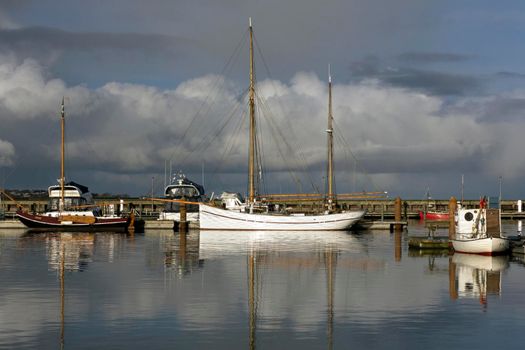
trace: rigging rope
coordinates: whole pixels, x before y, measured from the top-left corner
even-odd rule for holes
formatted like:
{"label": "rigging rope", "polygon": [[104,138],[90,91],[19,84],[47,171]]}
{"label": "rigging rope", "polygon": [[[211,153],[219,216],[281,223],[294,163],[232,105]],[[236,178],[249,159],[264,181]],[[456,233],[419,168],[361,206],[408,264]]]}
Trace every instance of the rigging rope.
{"label": "rigging rope", "polygon": [[[348,154],[350,154],[355,163],[356,168],[358,164],[363,173],[372,186],[374,190],[378,191],[383,192],[377,185],[373,180],[371,176],[361,164],[357,157],[353,152],[348,142],[344,137],[342,133],[338,132],[333,132],[339,142],[344,146],[343,149],[346,158],[348,159]],[[333,122],[336,127],[335,130],[342,130],[337,124],[334,118]]]}
{"label": "rigging rope", "polygon": [[[224,76],[226,76],[228,71],[232,69],[234,65],[233,62],[238,60],[243,47],[246,45],[246,38],[249,32],[247,29],[242,36],[239,42],[236,46],[233,53],[228,59],[221,72],[216,78],[213,83],[210,92],[202,102],[200,106],[182,135],[175,144],[170,160],[174,159],[177,150],[182,143],[186,141],[189,132],[196,123],[197,119],[201,116],[208,115],[215,100],[215,99],[219,94],[218,87],[220,82],[224,80]],[[182,162],[183,163],[187,158],[186,156]],[[213,92],[217,92],[214,95]]]}

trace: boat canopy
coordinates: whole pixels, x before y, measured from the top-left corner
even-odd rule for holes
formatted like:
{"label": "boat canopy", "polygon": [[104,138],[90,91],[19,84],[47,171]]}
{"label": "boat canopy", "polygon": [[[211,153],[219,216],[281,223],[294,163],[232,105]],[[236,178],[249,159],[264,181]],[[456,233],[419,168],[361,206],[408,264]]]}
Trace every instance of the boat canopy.
{"label": "boat canopy", "polygon": [[192,181],[188,179],[183,175],[175,179],[175,183],[168,185],[165,189],[165,196],[172,197],[200,197],[205,195],[205,191],[203,186]]}

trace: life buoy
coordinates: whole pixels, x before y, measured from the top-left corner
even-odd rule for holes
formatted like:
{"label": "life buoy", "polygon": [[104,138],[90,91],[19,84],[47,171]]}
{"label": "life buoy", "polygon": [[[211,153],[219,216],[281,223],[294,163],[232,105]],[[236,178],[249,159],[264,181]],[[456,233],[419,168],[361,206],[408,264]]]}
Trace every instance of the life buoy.
{"label": "life buoy", "polygon": [[484,209],[486,206],[486,197],[482,197],[480,200],[480,209]]}

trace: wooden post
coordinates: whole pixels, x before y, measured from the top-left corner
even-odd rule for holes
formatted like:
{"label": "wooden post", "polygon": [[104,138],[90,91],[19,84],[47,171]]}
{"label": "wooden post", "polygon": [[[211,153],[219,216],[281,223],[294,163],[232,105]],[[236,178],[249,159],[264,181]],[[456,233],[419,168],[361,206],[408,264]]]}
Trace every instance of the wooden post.
{"label": "wooden post", "polygon": [[127,229],[129,234],[134,234],[135,226],[135,213],[133,209],[131,209],[130,216],[130,218]]}
{"label": "wooden post", "polygon": [[185,266],[186,258],[187,246],[186,233],[184,232],[180,232],[179,235],[179,252],[180,266]]}
{"label": "wooden post", "polygon": [[394,232],[395,240],[395,244],[394,253],[395,261],[397,262],[401,261],[402,255],[402,235],[401,230]]}
{"label": "wooden post", "polygon": [[[401,212],[402,202],[400,197],[396,197],[395,202],[395,207],[394,211],[395,215],[395,221],[397,222],[401,222]],[[402,225],[396,223],[395,226],[395,231],[397,232],[402,231]]]}
{"label": "wooden post", "polygon": [[449,239],[453,239],[455,238],[456,230],[455,221],[455,217],[457,206],[457,202],[456,197],[452,196],[449,201]]}
{"label": "wooden post", "polygon": [[452,257],[449,257],[449,295],[451,300],[457,300],[458,298],[458,294],[456,280],[456,264],[452,262]]}
{"label": "wooden post", "polygon": [[186,232],[187,230],[188,225],[187,224],[187,215],[186,204],[184,203],[180,203],[180,207],[179,211],[180,215],[180,219],[178,227],[179,232],[182,233]]}

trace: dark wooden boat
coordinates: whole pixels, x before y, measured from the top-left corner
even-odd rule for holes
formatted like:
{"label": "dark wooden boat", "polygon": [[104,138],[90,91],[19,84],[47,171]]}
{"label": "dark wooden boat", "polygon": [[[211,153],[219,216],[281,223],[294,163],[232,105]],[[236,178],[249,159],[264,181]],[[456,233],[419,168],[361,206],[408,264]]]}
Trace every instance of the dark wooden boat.
{"label": "dark wooden boat", "polygon": [[94,204],[93,197],[87,187],[74,182],[65,183],[64,164],[64,132],[65,124],[64,101],[62,99],[61,112],[61,171],[58,185],[53,185],[48,188],[49,203],[49,210],[43,213],[29,213],[21,209],[16,212],[16,215],[23,224],[32,229],[45,230],[93,230],[122,231],[126,230],[132,218],[115,215],[114,207],[102,208]]}
{"label": "dark wooden boat", "polygon": [[92,212],[85,212],[85,215],[79,214],[73,214],[72,212],[64,211],[59,216],[45,215],[49,213],[38,214],[34,214],[18,210],[16,214],[20,221],[29,228],[41,230],[79,230],[88,231],[92,230],[105,231],[126,231],[130,222],[130,218],[116,216],[112,217],[103,216],[99,217],[92,215]]}

